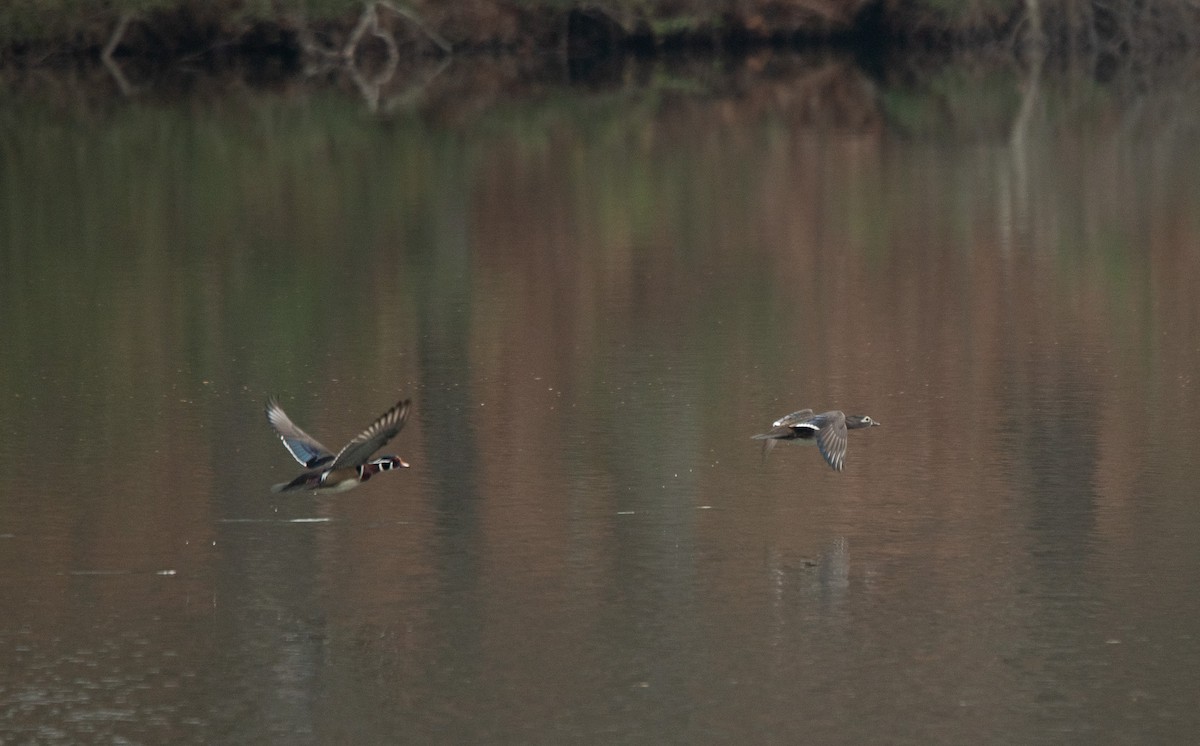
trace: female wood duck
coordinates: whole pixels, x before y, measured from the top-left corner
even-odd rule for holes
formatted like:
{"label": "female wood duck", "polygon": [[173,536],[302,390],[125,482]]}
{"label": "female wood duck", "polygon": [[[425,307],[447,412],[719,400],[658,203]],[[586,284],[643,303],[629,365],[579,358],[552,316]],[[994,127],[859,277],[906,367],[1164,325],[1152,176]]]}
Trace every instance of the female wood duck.
{"label": "female wood duck", "polygon": [[408,416],[410,400],[400,401],[349,442],[335,455],[290,421],[274,397],[268,400],[265,410],[267,418],[289,452],[301,465],[314,471],[307,471],[289,482],[273,485],[272,492],[311,490],[317,493],[335,493],[347,491],[367,481],[377,472],[410,466],[398,456],[387,455],[373,459],[369,458],[401,430]]}
{"label": "female wood duck", "polygon": [[811,409],[804,409],[787,415],[775,421],[769,432],[753,436],[753,439],[765,440],[763,459],[778,441],[792,441],[817,445],[828,464],[836,471],[842,471],[848,441],[847,430],[879,426],[880,423],[865,415],[848,415],[836,410],[815,415]]}

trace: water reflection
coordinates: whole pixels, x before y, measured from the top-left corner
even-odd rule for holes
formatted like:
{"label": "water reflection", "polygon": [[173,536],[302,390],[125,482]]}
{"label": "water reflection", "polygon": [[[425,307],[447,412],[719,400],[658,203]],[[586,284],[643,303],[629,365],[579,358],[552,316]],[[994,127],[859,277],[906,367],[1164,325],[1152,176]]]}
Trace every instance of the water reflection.
{"label": "water reflection", "polygon": [[[522,98],[482,113],[447,107],[378,122],[337,96],[259,98],[197,112],[186,104],[121,107],[92,122],[27,102],[3,114],[0,208],[2,383],[0,586],[14,603],[0,636],[15,654],[0,676],[0,696],[17,738],[325,742],[386,740],[401,731],[423,742],[818,740],[822,742],[1044,740],[1044,733],[1175,739],[1194,730],[1196,573],[1195,434],[1197,183],[1188,128],[1146,92],[1141,115],[1106,92],[1050,79],[1028,97],[1013,96],[1013,76],[946,75],[922,89],[875,85],[844,62],[824,61],[793,75],[738,69],[700,96],[669,93],[670,69],[655,68],[651,85]],[[339,499],[271,496],[285,466],[260,411],[266,393],[285,393],[313,432],[355,432],[359,415],[399,392],[418,402],[404,435],[412,468]],[[865,410],[889,425],[860,440],[841,475],[799,449],[780,449],[765,464],[750,437],[766,418],[807,405]]]}

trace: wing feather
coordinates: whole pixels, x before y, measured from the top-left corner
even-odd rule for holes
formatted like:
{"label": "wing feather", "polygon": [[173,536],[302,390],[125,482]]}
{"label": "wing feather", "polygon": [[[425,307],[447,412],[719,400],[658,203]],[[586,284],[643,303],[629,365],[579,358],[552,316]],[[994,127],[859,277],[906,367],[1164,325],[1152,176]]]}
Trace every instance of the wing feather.
{"label": "wing feather", "polygon": [[816,437],[818,446],[822,455],[830,466],[837,471],[842,471],[848,442],[845,415],[840,411],[831,411],[818,416],[824,422],[818,431]]}
{"label": "wing feather", "polygon": [[353,467],[363,464],[377,451],[402,429],[408,416],[411,402],[407,399],[399,402],[379,417],[374,422],[342,448],[333,461],[332,468]]}
{"label": "wing feather", "polygon": [[771,426],[775,428],[782,427],[791,427],[802,424],[811,419],[814,415],[812,409],[804,409],[786,415],[775,421]]}
{"label": "wing feather", "polygon": [[302,465],[310,469],[323,465],[333,460],[334,454],[293,423],[280,406],[276,398],[270,397],[266,405],[265,411],[268,421],[280,438],[290,454]]}

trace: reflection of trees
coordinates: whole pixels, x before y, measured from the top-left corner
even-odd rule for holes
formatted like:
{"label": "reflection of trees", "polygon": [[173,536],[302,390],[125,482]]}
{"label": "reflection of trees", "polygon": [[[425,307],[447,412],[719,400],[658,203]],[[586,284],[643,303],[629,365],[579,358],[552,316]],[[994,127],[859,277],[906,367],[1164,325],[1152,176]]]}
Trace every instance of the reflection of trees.
{"label": "reflection of trees", "polygon": [[[356,85],[371,111],[392,111],[426,86],[448,63],[453,48],[417,14],[410,9],[385,0],[375,0],[364,4],[363,11],[341,49],[326,46],[319,41],[306,22],[298,23],[298,36],[306,57],[306,74],[311,77],[332,70],[344,70]],[[380,10],[402,19],[415,28],[438,49],[445,59],[429,73],[412,71],[400,83],[396,80],[401,61],[401,55],[395,31],[381,22]],[[373,71],[366,70],[360,60],[366,53],[368,37],[379,41],[384,46],[384,61]]]}
{"label": "reflection of trees", "polygon": [[[434,500],[433,530],[428,549],[437,580],[437,592],[425,601],[440,638],[453,642],[437,647],[434,659],[426,663],[432,688],[455,688],[455,682],[478,681],[484,664],[482,623],[486,598],[482,588],[484,531],[478,460],[481,449],[507,440],[505,433],[480,428],[476,417],[478,395],[473,379],[474,362],[470,344],[477,305],[473,302],[471,247],[462,228],[469,211],[456,181],[451,190],[440,193],[432,219],[437,224],[433,240],[421,246],[414,258],[422,280],[414,286],[419,377],[419,403],[425,458],[424,468],[431,476]],[[446,726],[454,739],[470,739],[473,735],[465,723]]]}
{"label": "reflection of trees", "polygon": [[[373,0],[364,4],[362,11],[340,47],[323,43],[308,20],[301,16],[288,16],[279,31],[295,34],[304,60],[304,75],[312,77],[335,71],[344,72],[357,87],[371,111],[392,111],[403,105],[426,86],[448,63],[453,48],[414,11],[386,0]],[[151,36],[155,36],[155,22],[168,26],[193,24],[204,27],[204,20],[188,18],[189,9],[177,10],[177,17],[169,13],[162,17],[127,11],[121,13],[99,56],[123,96],[132,96],[139,88],[131,83],[118,59],[118,51],[130,43],[127,38],[131,25],[136,24]],[[398,19],[417,30],[423,40],[433,45],[444,59],[432,67],[420,64],[405,69],[401,81],[397,77],[402,58],[397,29],[381,20],[381,12]],[[239,40],[252,32],[254,25],[243,22],[239,27],[228,31],[229,39],[213,39],[211,47],[188,51],[181,62],[211,53],[221,46],[233,46]],[[382,62],[378,60],[380,56],[370,41],[381,43],[383,49]],[[412,44],[414,61],[421,57],[419,44]],[[205,20],[212,26],[222,25],[210,18]]]}

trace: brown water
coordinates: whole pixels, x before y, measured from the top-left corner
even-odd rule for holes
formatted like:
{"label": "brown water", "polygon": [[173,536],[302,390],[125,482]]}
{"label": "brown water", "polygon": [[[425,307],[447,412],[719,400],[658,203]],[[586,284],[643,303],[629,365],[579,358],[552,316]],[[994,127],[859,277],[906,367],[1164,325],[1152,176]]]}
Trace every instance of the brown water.
{"label": "brown water", "polygon": [[[911,88],[878,85],[840,67],[781,79],[744,71],[733,89],[688,93],[667,75],[604,91],[559,87],[453,111],[417,106],[380,119],[347,94],[306,92],[112,104],[98,112],[12,99],[0,119],[0,588],[0,741],[49,743],[1186,743],[1200,730],[1200,464],[1200,216],[1200,151],[1194,90],[1115,92],[1078,81],[1054,84],[948,75]],[[261,414],[272,392],[300,425],[335,447],[402,395],[415,399],[415,413],[392,447],[414,466],[337,497],[271,495],[268,486],[298,473]],[[845,473],[833,473],[813,449],[780,447],[764,462],[751,435],[802,406],[870,414],[884,427],[851,433]],[[843,110],[830,89],[860,97]],[[817,109],[796,99],[817,85]]]}

